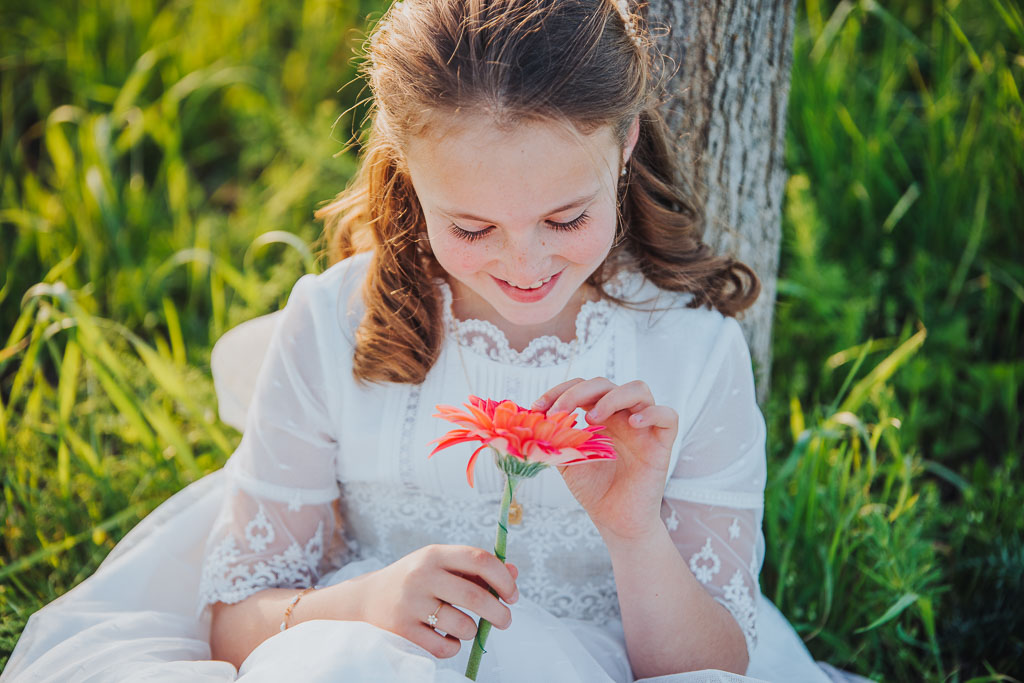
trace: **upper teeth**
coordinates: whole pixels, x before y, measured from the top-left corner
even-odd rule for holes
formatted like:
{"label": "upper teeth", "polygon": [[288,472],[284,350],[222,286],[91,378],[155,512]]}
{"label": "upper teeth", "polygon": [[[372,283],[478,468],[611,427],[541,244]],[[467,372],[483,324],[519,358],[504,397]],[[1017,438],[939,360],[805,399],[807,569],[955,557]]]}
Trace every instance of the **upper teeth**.
{"label": "upper teeth", "polygon": [[514,287],[521,289],[528,290],[536,289],[542,286],[552,279],[553,275],[546,278],[537,281],[526,287],[521,287],[510,282],[506,281],[507,282]]}

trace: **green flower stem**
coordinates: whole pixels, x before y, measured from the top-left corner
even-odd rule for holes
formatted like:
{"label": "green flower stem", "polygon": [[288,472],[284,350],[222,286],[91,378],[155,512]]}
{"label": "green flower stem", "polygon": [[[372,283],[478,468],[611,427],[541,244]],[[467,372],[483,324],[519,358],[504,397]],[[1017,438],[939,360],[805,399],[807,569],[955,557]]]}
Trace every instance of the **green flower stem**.
{"label": "green flower stem", "polygon": [[[495,556],[504,563],[506,557],[508,516],[510,505],[515,488],[519,480],[518,477],[506,475],[506,485],[502,498],[494,551]],[[482,656],[486,651],[484,647],[492,625],[487,619],[480,618],[477,633],[473,643],[465,674],[468,679],[475,681],[477,676]],[[495,591],[491,589],[492,594],[497,595]]]}

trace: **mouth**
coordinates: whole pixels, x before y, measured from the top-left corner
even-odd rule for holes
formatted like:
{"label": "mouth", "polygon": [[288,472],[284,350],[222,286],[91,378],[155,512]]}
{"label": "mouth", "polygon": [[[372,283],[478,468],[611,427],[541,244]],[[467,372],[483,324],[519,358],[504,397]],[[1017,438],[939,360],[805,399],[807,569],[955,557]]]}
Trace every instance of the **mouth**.
{"label": "mouth", "polygon": [[491,276],[506,295],[515,301],[522,303],[531,303],[542,300],[554,287],[562,271],[523,286],[517,285],[506,280]]}
{"label": "mouth", "polygon": [[525,287],[516,285],[506,280],[501,280],[506,284],[517,289],[528,291],[538,289],[552,280],[557,274],[552,275],[537,281]]}

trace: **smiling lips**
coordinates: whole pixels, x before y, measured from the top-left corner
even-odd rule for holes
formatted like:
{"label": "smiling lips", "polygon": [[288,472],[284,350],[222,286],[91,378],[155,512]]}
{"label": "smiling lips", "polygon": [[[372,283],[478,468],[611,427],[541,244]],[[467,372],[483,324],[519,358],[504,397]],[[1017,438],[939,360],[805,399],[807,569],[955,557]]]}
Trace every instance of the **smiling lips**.
{"label": "smiling lips", "polygon": [[520,287],[510,282],[506,281],[509,284],[518,288],[519,289],[528,290],[537,289],[539,288],[551,280],[555,276],[553,275],[546,278],[539,280],[532,284],[526,287]]}
{"label": "smiling lips", "polygon": [[561,273],[560,272],[535,282],[526,287],[519,287],[505,280],[492,276],[493,279],[507,296],[515,301],[523,303],[531,303],[542,300],[553,288]]}

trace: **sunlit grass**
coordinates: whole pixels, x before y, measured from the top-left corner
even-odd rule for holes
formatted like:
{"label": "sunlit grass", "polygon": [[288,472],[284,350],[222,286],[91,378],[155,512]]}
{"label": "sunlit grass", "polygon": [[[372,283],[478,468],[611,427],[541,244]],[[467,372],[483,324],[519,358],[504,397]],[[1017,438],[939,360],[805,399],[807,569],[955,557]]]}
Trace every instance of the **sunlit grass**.
{"label": "sunlit grass", "polygon": [[[1024,28],[1018,3],[1007,0],[807,3],[798,21],[790,111],[785,229],[771,399],[765,407],[770,427],[770,473],[765,522],[768,549],[762,586],[791,619],[817,658],[885,680],[998,680],[1024,658],[1022,612],[1024,577],[1022,445],[1024,265],[1020,219],[1024,189]],[[238,435],[217,420],[208,358],[213,341],[235,323],[278,307],[299,274],[315,269],[313,207],[336,192],[355,167],[351,152],[337,156],[361,110],[345,116],[360,87],[334,92],[352,78],[359,21],[378,4],[314,1],[271,5],[244,0],[236,3],[49,3],[0,8],[4,36],[0,60],[0,425],[3,537],[0,547],[0,665],[32,612],[87,577],[121,536],[163,499],[224,462]]]}
{"label": "sunlit grass", "polygon": [[[770,410],[777,442],[765,522],[770,541],[766,580],[816,656],[864,673],[895,680],[961,680],[1022,672],[1024,617],[1015,609],[1024,595],[1024,519],[1006,500],[1024,489],[1018,459],[1024,445],[1020,408],[1024,401],[1024,235],[1020,218],[1024,193],[1023,23],[1019,4],[1002,0],[970,2],[807,2],[797,32],[790,110],[785,228]],[[859,393],[858,408],[849,408],[858,388],[925,330],[928,336],[913,354],[899,357],[900,370]]]}

